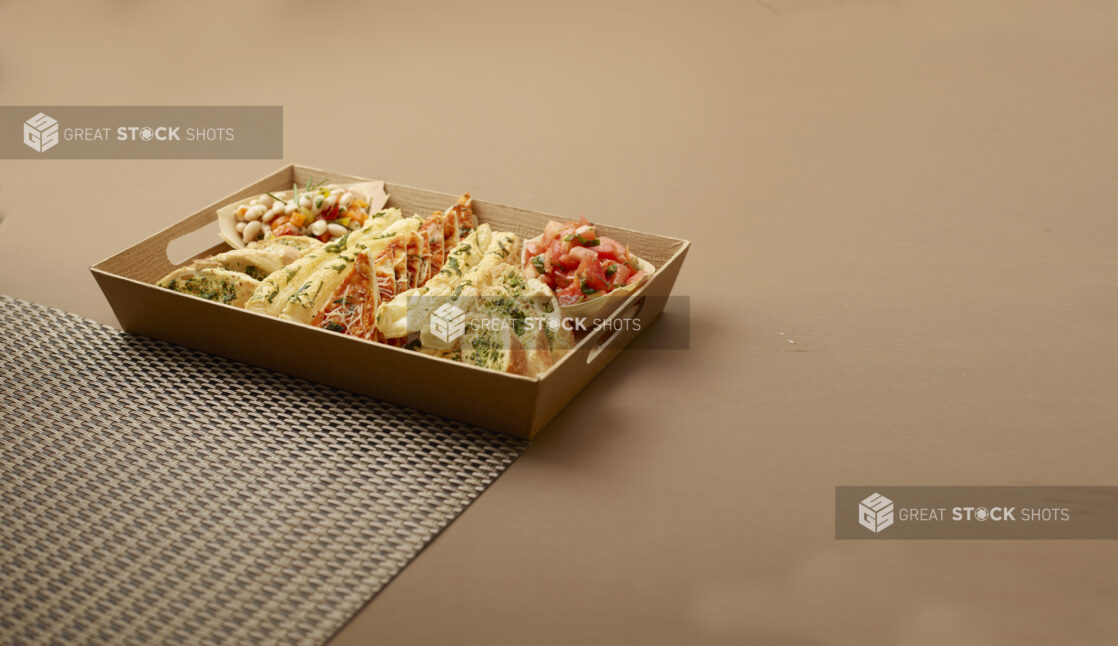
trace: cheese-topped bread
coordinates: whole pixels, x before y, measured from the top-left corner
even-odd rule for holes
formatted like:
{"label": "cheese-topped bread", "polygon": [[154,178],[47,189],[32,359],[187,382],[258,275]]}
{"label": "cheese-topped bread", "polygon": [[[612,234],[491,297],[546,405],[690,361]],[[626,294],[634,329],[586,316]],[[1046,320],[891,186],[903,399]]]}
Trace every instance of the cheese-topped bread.
{"label": "cheese-topped bread", "polygon": [[460,360],[465,363],[498,371],[521,375],[530,375],[527,354],[512,331],[506,327],[487,328],[481,327],[468,327],[466,332],[460,339]]}
{"label": "cheese-topped bread", "polygon": [[[400,247],[407,234],[417,229],[423,221],[417,217],[406,217],[393,222],[379,234],[362,229],[354,232],[325,247],[324,251],[336,246],[340,247],[338,253],[325,258],[303,283],[286,298],[279,317],[307,324],[326,305],[353,265],[359,252],[376,259],[388,246]],[[402,250],[395,264],[403,270],[405,261]]]}
{"label": "cheese-topped bread", "polygon": [[250,243],[246,247],[250,249],[259,249],[263,250],[283,247],[295,249],[301,256],[320,248],[326,244],[310,236],[294,235],[284,235]]}
{"label": "cheese-topped bread", "polygon": [[247,275],[212,266],[195,267],[189,266],[177,270],[169,274],[159,281],[156,285],[174,291],[234,306],[242,306],[260,283]]}
{"label": "cheese-topped bread", "polygon": [[544,372],[573,345],[573,336],[570,331],[562,326],[562,317],[554,293],[536,279],[526,280],[519,269],[510,265],[502,265],[494,269],[493,276],[478,303],[480,312],[494,319],[504,320],[527,354],[528,374],[535,375]]}
{"label": "cheese-topped bread", "polygon": [[272,273],[281,269],[299,258],[301,253],[294,247],[279,245],[267,248],[250,248],[236,249],[213,256],[209,260],[229,270],[243,273],[254,279],[262,281]]}
{"label": "cheese-topped bread", "polygon": [[419,331],[432,312],[451,296],[466,274],[480,261],[494,234],[488,224],[482,224],[469,234],[448,254],[439,271],[429,278],[424,286],[399,293],[379,307],[377,317],[378,328],[387,339],[402,338]]}
{"label": "cheese-topped bread", "polygon": [[282,271],[269,275],[261,284],[245,305],[246,309],[274,316],[279,316],[297,291],[301,289],[300,297],[306,294],[310,287],[304,287],[316,271],[327,265],[338,267],[339,261],[343,264],[340,270],[353,261],[353,253],[347,254],[348,262],[340,257],[351,248],[359,249],[366,239],[374,238],[401,219],[400,209],[391,209],[377,213],[371,217],[362,228],[305,254]]}

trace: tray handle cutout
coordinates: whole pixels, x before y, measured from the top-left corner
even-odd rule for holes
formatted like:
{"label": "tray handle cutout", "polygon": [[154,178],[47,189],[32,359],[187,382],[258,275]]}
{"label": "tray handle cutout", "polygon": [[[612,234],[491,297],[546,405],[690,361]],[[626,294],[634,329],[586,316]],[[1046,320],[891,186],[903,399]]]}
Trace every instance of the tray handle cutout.
{"label": "tray handle cutout", "polygon": [[[615,340],[625,333],[635,332],[622,325],[611,331],[607,329],[599,330],[599,338],[590,349],[586,357],[586,363],[591,364],[605,351],[613,346]],[[643,295],[603,322],[604,327],[617,320],[633,320],[637,318],[645,303],[646,297]]]}
{"label": "tray handle cutout", "polygon": [[212,221],[208,222],[198,228],[168,241],[165,252],[169,262],[176,267],[210,249],[222,241],[216,236]]}

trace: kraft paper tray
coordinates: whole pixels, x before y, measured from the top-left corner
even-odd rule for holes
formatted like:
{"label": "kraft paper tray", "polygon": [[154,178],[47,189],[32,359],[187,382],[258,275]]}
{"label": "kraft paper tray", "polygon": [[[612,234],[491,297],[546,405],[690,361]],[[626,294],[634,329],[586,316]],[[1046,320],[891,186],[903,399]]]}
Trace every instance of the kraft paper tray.
{"label": "kraft paper tray", "polygon": [[[583,337],[572,350],[544,374],[533,378],[501,373],[343,335],[158,288],[153,283],[177,267],[167,257],[169,243],[205,227],[212,227],[217,241],[216,208],[227,203],[269,191],[289,189],[293,183],[305,184],[309,178],[339,183],[369,181],[364,178],[289,164],[90,268],[124,330],[164,340],[335,387],[530,439],[626,346],[662,312],[690,245],[688,241],[595,223],[599,232],[628,244],[634,254],[654,264],[656,273],[618,306],[600,327]],[[571,219],[483,201],[472,201],[479,222],[529,238],[538,235],[548,220]],[[386,183],[390,207],[398,207],[406,213],[441,211],[454,202],[457,196],[418,188]],[[623,315],[637,319],[640,325],[610,327],[611,319]],[[195,258],[208,256],[230,248],[223,242],[195,253]]]}

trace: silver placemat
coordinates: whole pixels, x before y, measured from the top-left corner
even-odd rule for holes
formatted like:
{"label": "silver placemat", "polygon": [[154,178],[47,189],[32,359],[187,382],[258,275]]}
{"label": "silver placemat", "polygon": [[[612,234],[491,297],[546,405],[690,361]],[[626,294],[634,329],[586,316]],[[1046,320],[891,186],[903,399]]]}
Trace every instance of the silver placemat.
{"label": "silver placemat", "polygon": [[72,315],[0,295],[0,643],[320,643],[332,635],[474,499],[523,451],[522,441],[158,341],[130,335]]}

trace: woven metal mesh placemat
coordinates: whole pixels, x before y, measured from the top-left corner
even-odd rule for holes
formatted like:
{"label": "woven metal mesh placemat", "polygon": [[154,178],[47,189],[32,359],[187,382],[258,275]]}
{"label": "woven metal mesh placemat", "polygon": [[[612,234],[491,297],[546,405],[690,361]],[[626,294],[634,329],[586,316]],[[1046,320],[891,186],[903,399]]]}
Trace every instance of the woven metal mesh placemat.
{"label": "woven metal mesh placemat", "polygon": [[522,441],[150,339],[129,335],[74,315],[0,296],[0,643],[320,643],[329,637],[477,496],[524,450]]}

